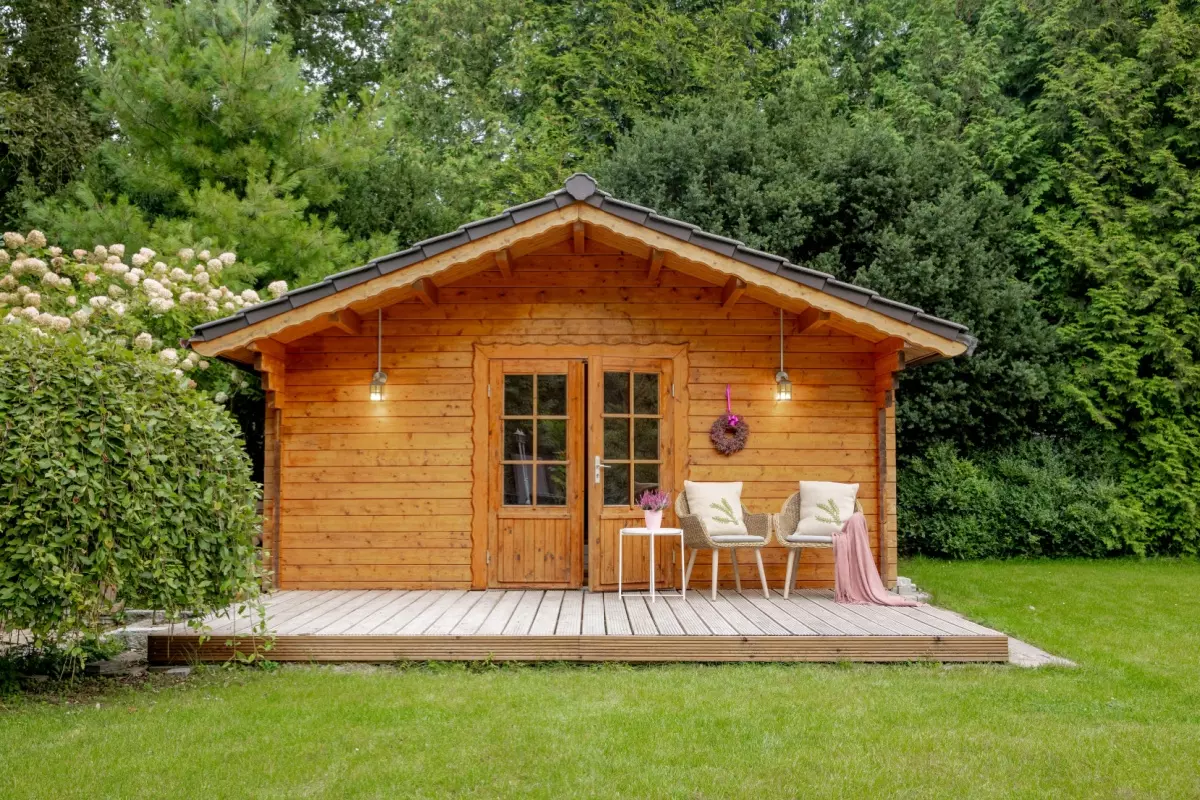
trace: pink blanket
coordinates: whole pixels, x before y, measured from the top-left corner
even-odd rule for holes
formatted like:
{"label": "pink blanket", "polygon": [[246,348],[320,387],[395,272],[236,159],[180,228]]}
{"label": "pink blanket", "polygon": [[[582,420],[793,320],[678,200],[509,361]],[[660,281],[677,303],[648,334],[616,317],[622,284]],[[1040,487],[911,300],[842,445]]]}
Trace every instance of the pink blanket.
{"label": "pink blanket", "polygon": [[917,602],[888,593],[881,580],[870,548],[865,517],[861,512],[856,512],[845,524],[841,532],[834,535],[835,583],[836,599],[838,603],[859,604],[871,604],[889,606],[919,606]]}

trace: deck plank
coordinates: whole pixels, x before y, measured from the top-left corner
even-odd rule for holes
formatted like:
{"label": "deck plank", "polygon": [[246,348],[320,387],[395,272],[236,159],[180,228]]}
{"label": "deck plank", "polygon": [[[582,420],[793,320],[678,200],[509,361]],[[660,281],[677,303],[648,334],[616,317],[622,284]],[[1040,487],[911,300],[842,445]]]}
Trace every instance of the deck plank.
{"label": "deck plank", "polygon": [[502,633],[506,635],[527,635],[543,598],[544,592],[539,590],[526,591],[514,611]]}
{"label": "deck plank", "polygon": [[737,635],[766,635],[766,632],[760,629],[736,607],[731,604],[728,599],[720,591],[715,599],[709,595],[705,598],[715,610],[734,628]]}
{"label": "deck plank", "polygon": [[606,633],[604,603],[602,595],[594,592],[588,592],[583,595],[583,612],[582,635],[602,635]]}
{"label": "deck plank", "polygon": [[563,601],[564,592],[559,590],[546,591],[529,631],[530,635],[550,635],[554,633],[557,623],[559,611]]}
{"label": "deck plank", "polygon": [[652,600],[646,597],[645,602],[660,635],[684,635],[685,631],[676,618],[668,604],[665,597],[659,597]]}
{"label": "deck plank", "polygon": [[631,635],[631,629],[623,600],[612,593],[605,593],[603,597],[605,621],[605,630],[607,635]]}
{"label": "deck plank", "polygon": [[580,634],[582,619],[583,604],[582,599],[582,592],[574,591],[565,595],[562,601],[555,630],[555,635],[563,636],[565,635],[576,636]]}
{"label": "deck plank", "polygon": [[641,597],[636,595],[627,595],[623,597],[625,609],[628,616],[633,635],[655,636],[659,634],[653,619]]}
{"label": "deck plank", "polygon": [[817,631],[797,619],[786,611],[782,604],[775,602],[776,598],[767,599],[753,593],[745,596],[746,600],[791,635],[817,635]]}
{"label": "deck plank", "polygon": [[670,607],[676,619],[687,635],[702,636],[711,635],[711,631],[698,614],[690,598],[669,597],[663,599]]}
{"label": "deck plank", "polygon": [[353,624],[343,632],[343,635],[367,635],[372,633],[374,629],[381,626],[405,608],[420,602],[426,602],[427,598],[425,592],[408,591],[395,592],[389,597],[388,602]]}
{"label": "deck plank", "polygon": [[306,623],[297,633],[316,634],[329,625],[351,614],[378,595],[381,590],[366,590],[343,605],[330,610]]}
{"label": "deck plank", "polygon": [[396,635],[405,624],[441,598],[443,594],[439,589],[426,592],[412,593],[417,595],[414,601],[396,609],[393,613],[386,616],[370,631],[370,635]]}
{"label": "deck plank", "polygon": [[467,613],[482,599],[484,593],[468,591],[453,604],[424,631],[424,635],[449,635]]}
{"label": "deck plank", "polygon": [[330,597],[281,623],[270,626],[272,631],[278,635],[285,635],[303,633],[311,621],[323,616],[327,612],[347,605],[357,598],[362,592],[360,589],[340,592],[332,592]]}
{"label": "deck plank", "polygon": [[482,625],[495,606],[504,597],[504,590],[484,590],[480,599],[463,617],[450,633],[454,635],[474,635]]}
{"label": "deck plank", "polygon": [[686,598],[689,605],[714,636],[726,636],[737,635],[738,631],[711,605],[706,596],[698,592],[694,592]]}
{"label": "deck plank", "polygon": [[789,631],[760,610],[743,595],[731,590],[720,590],[719,595],[731,604],[765,634],[770,635],[787,635]]}
{"label": "deck plank", "polygon": [[414,635],[423,634],[433,623],[462,597],[468,593],[464,590],[446,590],[440,598],[418,614],[414,616],[397,631],[397,635]]}
{"label": "deck plank", "polygon": [[399,595],[408,594],[403,590],[380,590],[377,595],[351,613],[347,614],[323,628],[317,631],[317,635],[337,635],[345,633],[351,630],[360,622],[366,619],[379,610],[394,602]]}
{"label": "deck plank", "polygon": [[857,628],[859,632],[869,635],[893,635],[890,628],[878,624],[873,621],[854,612],[850,606],[841,605],[818,592],[807,595],[804,599],[831,615],[836,617]]}
{"label": "deck plank", "polygon": [[932,605],[928,605],[921,608],[925,613],[954,623],[977,635],[1000,635],[999,631],[978,624],[955,612]]}
{"label": "deck plank", "polygon": [[524,590],[509,590],[503,592],[501,597],[478,630],[475,635],[497,635],[502,634],[513,612],[525,594]]}
{"label": "deck plank", "polygon": [[779,608],[790,615],[795,619],[812,630],[818,635],[829,636],[845,635],[846,631],[836,625],[829,617],[817,614],[809,607],[796,602],[794,593],[788,600],[783,600],[781,595],[773,596]]}

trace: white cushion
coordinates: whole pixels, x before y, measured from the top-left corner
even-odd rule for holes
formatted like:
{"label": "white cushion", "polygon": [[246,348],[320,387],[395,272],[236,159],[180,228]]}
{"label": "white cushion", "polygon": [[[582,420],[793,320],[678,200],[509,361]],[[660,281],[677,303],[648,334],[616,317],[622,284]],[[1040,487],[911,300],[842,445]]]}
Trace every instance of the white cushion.
{"label": "white cushion", "polygon": [[751,535],[711,535],[711,540],[718,543],[765,543],[763,537]]}
{"label": "white cushion", "polygon": [[726,535],[747,535],[748,531],[744,523],[741,507],[742,482],[717,483],[713,482],[694,482],[685,480],[684,487],[690,514],[700,517],[709,536]]}
{"label": "white cushion", "polygon": [[787,542],[794,543],[829,544],[833,543],[833,537],[826,535],[802,535],[794,534],[785,538]]}
{"label": "white cushion", "polygon": [[830,536],[841,531],[842,527],[854,512],[859,484],[849,484],[829,482],[800,481],[800,520],[793,535],[802,536]]}

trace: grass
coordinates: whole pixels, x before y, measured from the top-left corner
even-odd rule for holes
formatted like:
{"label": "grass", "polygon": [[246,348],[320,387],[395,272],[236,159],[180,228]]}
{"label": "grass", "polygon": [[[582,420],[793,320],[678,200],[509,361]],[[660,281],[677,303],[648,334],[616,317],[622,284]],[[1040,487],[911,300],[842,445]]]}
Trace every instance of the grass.
{"label": "grass", "polygon": [[1078,662],[1081,667],[1026,670],[1003,666],[733,665],[470,667],[446,665],[373,668],[297,667],[270,672],[212,667],[177,685],[158,683],[60,702],[26,697],[0,712],[0,797],[689,797],[1200,797],[1200,562],[945,563],[919,560],[902,567],[942,603]]}

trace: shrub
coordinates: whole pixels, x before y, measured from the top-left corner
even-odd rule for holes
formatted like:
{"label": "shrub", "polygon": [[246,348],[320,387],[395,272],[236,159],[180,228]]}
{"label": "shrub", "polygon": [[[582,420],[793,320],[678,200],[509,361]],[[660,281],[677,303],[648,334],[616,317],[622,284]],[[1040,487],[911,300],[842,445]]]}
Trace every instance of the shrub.
{"label": "shrub", "polygon": [[[97,631],[101,616],[123,603],[165,610],[170,618],[211,612],[256,589],[258,579],[254,545],[257,489],[233,418],[203,393],[194,391],[155,355],[124,347],[112,339],[78,331],[51,335],[27,325],[0,325],[0,601],[0,628],[29,629],[37,641],[78,640],[66,634]],[[82,645],[68,645],[82,655]]]}
{"label": "shrub", "polygon": [[937,445],[899,469],[900,549],[904,553],[959,559],[993,557],[1097,557],[1146,553],[1148,524],[1139,504],[1129,499],[1118,485],[1103,479],[1075,474],[1068,466],[1078,460],[1070,459],[1046,440],[1033,440],[1013,448],[978,454],[968,459],[959,455],[950,444]]}

